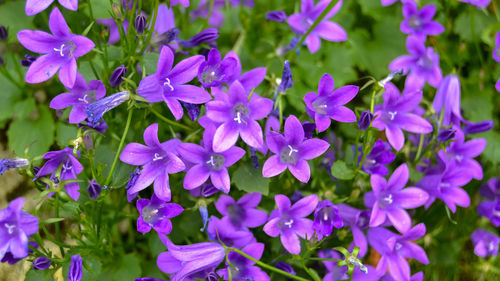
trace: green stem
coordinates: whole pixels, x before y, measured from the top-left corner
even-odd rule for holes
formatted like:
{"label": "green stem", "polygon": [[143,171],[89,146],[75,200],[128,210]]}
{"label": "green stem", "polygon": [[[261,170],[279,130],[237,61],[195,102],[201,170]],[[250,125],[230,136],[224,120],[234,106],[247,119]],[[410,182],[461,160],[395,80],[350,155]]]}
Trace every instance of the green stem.
{"label": "green stem", "polygon": [[140,52],[139,55],[142,55],[145,51],[148,46],[149,46],[152,36],[153,33],[155,29],[156,19],[157,21],[158,12],[159,0],[155,0],[154,9],[154,14],[152,24],[151,24],[149,32],[145,41],[145,43]]}
{"label": "green stem", "polygon": [[133,108],[130,108],[129,111],[126,125],[120,141],[119,147],[118,148],[108,176],[104,185],[108,186],[111,181],[112,176],[119,158],[125,139],[129,129],[132,117],[133,112]]}
{"label": "green stem", "polygon": [[309,258],[309,260],[325,261],[335,261],[340,262],[344,260],[342,259],[326,258]]}
{"label": "green stem", "polygon": [[155,115],[163,121],[173,126],[175,126],[183,129],[188,131],[192,131],[193,130],[189,127],[171,120],[165,117],[151,107],[149,107],[149,110]]}
{"label": "green stem", "polygon": [[475,47],[477,51],[480,62],[482,69],[484,66],[484,61],[481,52],[478,40],[477,39],[476,33],[475,30],[474,15],[475,11],[473,10],[476,8],[471,5],[470,19],[471,23],[471,31]]}
{"label": "green stem", "polygon": [[413,163],[417,164],[420,159],[422,151],[424,140],[424,134],[421,134],[420,137],[417,153],[415,158],[415,162]]}
{"label": "green stem", "polygon": [[[55,217],[59,218],[59,196],[57,192],[55,194]],[[56,236],[58,241],[62,242],[62,239],[60,231],[60,226],[59,222],[56,222],[55,225]],[[59,244],[60,251],[62,256],[64,256],[64,248],[60,245]]]}

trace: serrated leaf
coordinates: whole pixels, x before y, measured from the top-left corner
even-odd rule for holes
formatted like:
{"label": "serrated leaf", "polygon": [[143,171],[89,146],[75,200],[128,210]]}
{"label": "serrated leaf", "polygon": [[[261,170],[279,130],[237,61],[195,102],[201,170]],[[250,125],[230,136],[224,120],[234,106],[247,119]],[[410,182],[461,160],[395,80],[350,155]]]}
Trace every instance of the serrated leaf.
{"label": "serrated leaf", "polygon": [[269,184],[270,180],[267,178],[263,178],[261,169],[257,169],[247,164],[241,166],[233,173],[232,177],[232,181],[238,189],[248,192],[252,193],[253,192],[257,192],[262,194],[266,196],[268,195],[269,188]]}
{"label": "serrated leaf", "polygon": [[336,160],[333,164],[331,168],[331,172],[333,176],[339,179],[344,180],[349,180],[353,179],[354,175],[353,171],[347,166],[345,162],[341,160]]}

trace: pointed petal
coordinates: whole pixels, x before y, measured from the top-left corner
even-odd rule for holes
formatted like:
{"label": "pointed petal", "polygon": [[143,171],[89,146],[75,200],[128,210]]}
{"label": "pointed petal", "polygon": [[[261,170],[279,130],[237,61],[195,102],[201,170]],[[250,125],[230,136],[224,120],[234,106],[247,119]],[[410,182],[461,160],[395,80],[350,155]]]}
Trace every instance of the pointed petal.
{"label": "pointed petal", "polygon": [[288,231],[281,233],[280,239],[285,249],[292,254],[296,255],[300,254],[300,241],[297,235],[292,231]]}
{"label": "pointed petal", "polygon": [[224,151],[228,149],[234,145],[238,139],[239,133],[238,129],[233,127],[232,124],[228,123],[224,123],[218,127],[215,133],[214,138],[213,145],[213,149],[215,152],[219,152]]}
{"label": "pointed petal", "polygon": [[394,149],[398,151],[404,146],[404,139],[405,141],[404,135],[401,129],[401,128],[392,125],[390,126],[386,126],[385,133],[386,131],[386,136],[389,142]]}
{"label": "pointed petal", "polygon": [[309,181],[310,177],[310,168],[307,162],[307,161],[301,159],[301,160],[298,161],[296,165],[288,165],[288,168],[292,174],[293,175],[300,181],[306,183]]}
{"label": "pointed petal", "polygon": [[54,47],[59,47],[59,41],[52,35],[48,33],[42,31],[26,30],[22,30],[18,32],[17,37],[19,41],[24,47],[33,52],[40,53],[48,53],[52,52]]}
{"label": "pointed petal", "polygon": [[264,67],[260,67],[251,70],[245,73],[238,79],[241,83],[243,86],[245,90],[249,91],[252,89],[256,88],[264,79],[266,75],[267,69]]}
{"label": "pointed petal", "polygon": [[183,184],[185,189],[190,190],[200,186],[207,180],[210,174],[208,170],[201,164],[198,164],[189,169],[186,174],[184,179],[184,183]]}
{"label": "pointed petal", "polygon": [[380,209],[377,202],[373,206],[372,211],[370,217],[369,227],[375,227],[380,225],[385,222],[386,218],[386,212]]}
{"label": "pointed petal", "polygon": [[408,114],[403,114],[399,116],[398,115],[397,121],[398,125],[405,130],[411,132],[415,133],[424,134],[430,133],[433,129],[432,125],[426,120],[423,118],[415,114],[411,113],[406,113]]}
{"label": "pointed petal", "polygon": [[171,70],[173,65],[174,59],[174,55],[171,49],[169,48],[162,48],[160,54],[159,59],[157,65],[157,71],[156,76],[158,80],[164,79],[168,74]]}
{"label": "pointed petal", "polygon": [[272,177],[282,173],[282,172],[286,170],[287,166],[281,163],[279,157],[276,155],[274,155],[269,158],[268,158],[264,164],[262,172],[264,177],[269,178],[267,177]]}
{"label": "pointed petal", "polygon": [[390,178],[388,182],[388,186],[389,190],[394,191],[396,191],[402,189],[406,184],[409,178],[409,169],[407,165],[406,164],[402,164],[394,171]]}
{"label": "pointed petal", "polygon": [[120,160],[125,163],[138,166],[141,166],[151,162],[154,157],[154,151],[150,148],[141,144],[137,143],[129,143],[124,149],[120,155]]}
{"label": "pointed petal", "polygon": [[86,54],[92,50],[95,46],[95,44],[88,38],[83,36],[77,35],[73,35],[71,39],[75,45],[76,47],[73,54],[75,58],[77,58]]}
{"label": "pointed petal", "polygon": [[272,237],[277,237],[280,233],[280,231],[277,225],[280,220],[279,216],[278,218],[274,218],[269,221],[264,225],[263,230],[266,234]]}
{"label": "pointed petal", "polygon": [[323,140],[319,139],[308,139],[303,142],[298,148],[300,155],[301,158],[306,160],[310,160],[320,156],[321,155],[327,151],[330,146],[331,145],[327,142]]}
{"label": "pointed petal", "polygon": [[61,66],[62,61],[59,57],[51,55],[52,54],[48,54],[37,58],[30,66],[26,74],[25,79],[27,83],[40,83],[46,81],[56,74]]}
{"label": "pointed petal", "polygon": [[261,148],[264,144],[262,129],[257,121],[253,120],[251,120],[246,127],[241,128],[240,131],[240,135],[243,141],[248,145],[254,148]]}
{"label": "pointed petal", "polygon": [[26,2],[25,11],[28,16],[32,16],[46,9],[54,0],[27,0]]}
{"label": "pointed petal", "polygon": [[323,21],[315,28],[314,32],[315,32],[322,38],[329,41],[338,42],[347,40],[347,35],[345,31],[341,26],[334,22],[328,21]]}
{"label": "pointed petal", "polygon": [[68,26],[62,14],[58,8],[54,8],[50,14],[49,19],[49,27],[52,33],[53,34],[57,37],[66,37],[70,35],[70,31]]}
{"label": "pointed petal", "polygon": [[62,65],[59,71],[59,79],[61,82],[65,87],[69,88],[73,87],[76,80],[77,68],[76,58],[72,58],[71,60],[63,64]]}
{"label": "pointed petal", "polygon": [[58,0],[61,5],[67,9],[71,10],[76,11],[78,7],[78,0]]}
{"label": "pointed petal", "polygon": [[177,85],[184,84],[190,81],[195,77],[196,77],[198,73],[198,69],[200,65],[204,60],[204,57],[200,55],[196,55],[189,58],[183,60],[174,66],[169,75],[168,75],[173,85]]}
{"label": "pointed petal", "polygon": [[154,181],[154,193],[160,200],[167,201],[167,202],[171,200],[171,192],[169,184],[169,177],[167,172],[162,172]]}
{"label": "pointed petal", "polygon": [[208,92],[201,88],[196,86],[190,85],[179,85],[181,86],[176,86],[175,90],[170,94],[174,97],[184,102],[196,104],[202,104],[207,102],[211,100],[212,98]]}
{"label": "pointed petal", "polygon": [[335,86],[334,81],[331,75],[327,73],[325,73],[321,78],[318,87],[318,95],[321,96],[330,96],[334,91]]}
{"label": "pointed petal", "polygon": [[392,224],[398,231],[402,233],[406,233],[411,227],[411,221],[410,217],[406,211],[402,209],[398,208],[394,208],[394,209],[387,210],[387,215]]}
{"label": "pointed petal", "polygon": [[402,190],[395,195],[395,200],[399,206],[400,206],[405,209],[410,209],[419,207],[426,203],[429,197],[428,193],[419,188],[413,187],[409,187]]}
{"label": "pointed petal", "polygon": [[285,138],[286,142],[290,145],[294,145],[296,146],[301,144],[304,138],[304,130],[301,123],[300,122],[294,115],[291,115],[286,119],[285,124]]}
{"label": "pointed petal", "polygon": [[294,217],[301,217],[299,218],[305,217],[312,213],[318,204],[318,196],[314,194],[305,197],[301,199],[294,204],[293,205],[290,210],[290,215]]}

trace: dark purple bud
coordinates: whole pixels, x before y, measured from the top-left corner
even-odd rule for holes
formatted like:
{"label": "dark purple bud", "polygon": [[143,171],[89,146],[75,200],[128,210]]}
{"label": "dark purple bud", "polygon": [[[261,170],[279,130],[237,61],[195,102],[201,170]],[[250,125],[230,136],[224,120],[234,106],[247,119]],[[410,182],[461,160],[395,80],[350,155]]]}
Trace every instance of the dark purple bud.
{"label": "dark purple bud", "polygon": [[266,14],[266,19],[269,20],[279,22],[284,22],[287,18],[287,16],[285,12],[283,11],[271,11]]}
{"label": "dark purple bud", "polygon": [[140,14],[136,17],[135,22],[135,28],[137,32],[137,34],[141,34],[143,33],[147,23],[147,19],[145,15],[141,14]]}
{"label": "dark purple bud", "polygon": [[112,87],[118,87],[122,82],[125,75],[127,71],[127,68],[123,65],[120,66],[114,70],[111,76],[109,81]]}
{"label": "dark purple bud", "polygon": [[302,121],[302,126],[304,130],[304,137],[305,139],[309,139],[312,138],[312,133],[315,129],[316,131],[316,127],[315,123],[312,123],[308,121],[304,121],[303,123]]}
{"label": "dark purple bud", "polygon": [[284,66],[282,74],[281,82],[278,88],[278,91],[282,93],[283,93],[287,90],[286,89],[293,87],[292,73],[290,68],[290,64],[288,60],[287,59],[284,63]]}
{"label": "dark purple bud", "polygon": [[25,60],[21,60],[21,64],[26,67],[29,67],[36,59],[36,57],[31,56],[27,54],[25,54],[25,58],[26,58]]}
{"label": "dark purple bud", "polygon": [[82,259],[79,255],[75,255],[71,257],[71,263],[68,274],[68,278],[67,276],[68,281],[81,281],[82,277]]}
{"label": "dark purple bud", "polygon": [[456,134],[456,130],[454,129],[445,129],[440,132],[437,137],[438,142],[445,142],[454,138]]}
{"label": "dark purple bud", "polygon": [[220,191],[212,184],[210,183],[205,183],[202,185],[201,192],[201,196],[205,198],[210,197],[210,196],[215,194]]}
{"label": "dark purple bud", "polygon": [[188,114],[192,121],[196,121],[196,120],[200,114],[200,110],[198,105],[189,103],[186,103],[182,102],[182,104],[186,109],[188,113]]}
{"label": "dark purple bud", "polygon": [[5,41],[7,41],[8,37],[8,32],[5,26],[1,25],[0,26],[0,40]]}
{"label": "dark purple bud", "polygon": [[141,170],[138,166],[134,172],[129,175],[129,181],[126,186],[127,192],[127,199],[130,203],[138,194],[139,193],[130,193],[128,190],[133,186],[134,186],[141,173]]}
{"label": "dark purple bud", "polygon": [[91,179],[93,180],[89,181],[89,184],[87,188],[88,193],[90,198],[96,200],[100,194],[102,189],[100,185],[97,183],[95,179]]}
{"label": "dark purple bud", "polygon": [[282,261],[278,261],[275,265],[275,267],[279,269],[289,273],[293,275],[296,275],[296,273],[292,267],[292,266],[287,263],[286,263]]}
{"label": "dark purple bud", "polygon": [[209,272],[211,273],[208,273],[205,279],[207,281],[217,281],[219,280],[219,276],[214,272]]}
{"label": "dark purple bud", "polygon": [[0,175],[1,175],[6,171],[10,169],[19,168],[24,168],[29,167],[30,163],[28,159],[20,158],[18,159],[4,159],[0,160]]}
{"label": "dark purple bud", "polygon": [[298,201],[304,197],[302,193],[302,191],[295,191],[291,197],[290,198],[290,199],[292,203],[292,204]]}
{"label": "dark purple bud", "polygon": [[465,135],[469,134],[472,134],[485,132],[490,130],[493,129],[494,125],[494,122],[491,120],[487,120],[485,121],[484,121],[476,123],[470,123],[464,127],[463,131]]}
{"label": "dark purple bud", "polygon": [[188,41],[181,41],[181,43],[184,47],[189,48],[197,46],[203,43],[209,42],[213,41],[217,39],[219,35],[219,31],[215,28],[209,28],[202,31],[194,36]]}
{"label": "dark purple bud", "polygon": [[176,39],[179,32],[180,31],[176,28],[173,28],[161,34],[157,35],[152,38],[151,43],[154,45],[166,45]]}
{"label": "dark purple bud", "polygon": [[372,113],[368,111],[363,111],[358,122],[358,128],[361,130],[366,130],[370,125],[374,117]]}
{"label": "dark purple bud", "polygon": [[251,158],[253,163],[254,168],[256,169],[260,168],[260,164],[259,164],[257,155],[256,154],[256,149],[252,147],[250,147]]}
{"label": "dark purple bud", "polygon": [[33,262],[33,269],[36,270],[44,270],[48,268],[49,268],[50,264],[51,264],[51,260],[47,257],[37,257]]}

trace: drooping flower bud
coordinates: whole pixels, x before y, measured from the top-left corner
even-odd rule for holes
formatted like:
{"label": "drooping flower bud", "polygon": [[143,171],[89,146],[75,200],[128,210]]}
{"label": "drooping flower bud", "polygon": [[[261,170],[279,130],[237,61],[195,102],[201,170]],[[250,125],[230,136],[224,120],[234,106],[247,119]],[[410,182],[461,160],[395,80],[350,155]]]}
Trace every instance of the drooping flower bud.
{"label": "drooping flower bud", "polygon": [[284,22],[287,18],[287,16],[285,12],[283,11],[271,11],[266,14],[266,19],[272,21],[280,22]]}
{"label": "drooping flower bud", "polygon": [[127,72],[127,68],[123,65],[121,65],[114,70],[111,76],[109,81],[112,87],[117,87],[122,83],[123,79],[123,78]]}
{"label": "drooping flower bud", "polygon": [[140,14],[136,17],[135,22],[135,28],[137,32],[137,34],[141,34],[143,33],[147,23],[147,19],[145,15],[144,14]]}
{"label": "drooping flower bud", "polygon": [[69,270],[67,279],[69,280],[67,281],[81,281],[82,277],[82,259],[80,255],[75,255],[71,257],[71,264]]}
{"label": "drooping flower bud", "polygon": [[202,218],[203,223],[203,227],[199,230],[203,232],[206,228],[209,220],[208,212],[206,203],[203,200],[200,204],[199,202],[199,206],[198,206],[200,214]]}
{"label": "drooping flower bud", "polygon": [[209,42],[213,41],[217,39],[219,35],[219,31],[215,28],[209,28],[202,31],[194,36],[189,40],[187,41],[181,41],[181,43],[185,48],[189,48],[197,46],[203,43]]}
{"label": "drooping flower bud", "polygon": [[179,32],[180,31],[176,28],[172,28],[161,34],[157,35],[156,35],[151,39],[151,43],[154,45],[166,45],[176,39]]}
{"label": "drooping flower bud", "polygon": [[31,56],[27,54],[25,54],[25,58],[26,58],[25,60],[21,60],[21,65],[27,67],[29,67],[36,59],[36,57]]}
{"label": "drooping flower bud", "polygon": [[7,41],[8,37],[8,32],[5,26],[1,25],[0,26],[0,40],[5,41]]}
{"label": "drooping flower bud", "polygon": [[15,168],[24,168],[29,167],[29,163],[30,164],[28,159],[21,158],[19,159],[4,159],[0,160],[0,175],[1,175],[7,170]]}
{"label": "drooping flower bud", "polygon": [[50,267],[51,261],[48,257],[37,257],[33,262],[33,269],[36,270],[44,270]]}
{"label": "drooping flower bud", "polygon": [[361,130],[367,130],[370,125],[373,119],[374,115],[369,111],[363,111],[361,114],[361,115],[358,122],[358,128]]}
{"label": "drooping flower bud", "polygon": [[130,203],[138,194],[138,192],[133,193],[129,191],[132,186],[134,186],[141,173],[141,170],[138,166],[134,172],[129,175],[129,181],[126,186],[127,192],[127,199]]}
{"label": "drooping flower bud", "polygon": [[476,123],[470,123],[465,126],[463,130],[464,134],[469,135],[467,134],[472,134],[485,132],[490,130],[493,129],[494,125],[494,122],[491,120],[488,120],[484,121]]}
{"label": "drooping flower bud", "polygon": [[440,132],[437,137],[438,142],[445,142],[454,138],[456,134],[456,130],[454,129],[445,129]]}
{"label": "drooping flower bud", "polygon": [[275,267],[289,273],[293,275],[296,275],[296,273],[292,267],[292,266],[287,263],[286,263],[282,261],[278,261],[275,265]]}
{"label": "drooping flower bud", "polygon": [[278,91],[282,93],[283,93],[287,90],[286,89],[293,87],[292,73],[290,68],[290,64],[288,60],[287,59],[284,63],[284,66],[282,74],[281,82],[278,88]]}
{"label": "drooping flower bud", "polygon": [[219,192],[220,190],[216,188],[213,184],[209,183],[204,183],[202,186],[201,192],[201,196],[205,198],[209,197],[214,194]]}
{"label": "drooping flower bud", "polygon": [[96,126],[106,112],[116,107],[129,99],[131,95],[126,91],[122,91],[124,92],[119,92],[112,95],[106,97],[91,104],[87,107],[86,112],[89,124],[92,126]]}
{"label": "drooping flower bud", "polygon": [[88,193],[90,198],[96,200],[100,194],[102,189],[100,185],[97,183],[95,179],[91,179],[93,180],[89,181],[89,184],[87,188]]}

